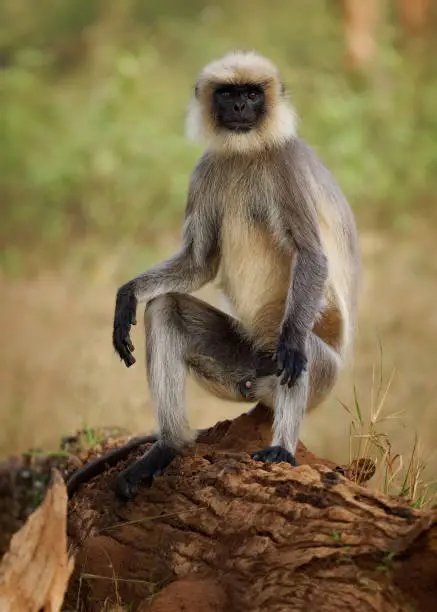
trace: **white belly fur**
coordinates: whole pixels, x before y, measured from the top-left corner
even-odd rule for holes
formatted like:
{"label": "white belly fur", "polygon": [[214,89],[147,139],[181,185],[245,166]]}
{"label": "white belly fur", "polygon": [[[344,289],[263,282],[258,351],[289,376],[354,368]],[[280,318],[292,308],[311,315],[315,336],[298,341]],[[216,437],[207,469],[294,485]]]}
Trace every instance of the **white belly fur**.
{"label": "white belly fur", "polygon": [[275,344],[284,311],[285,301],[290,280],[291,261],[273,241],[272,236],[254,223],[234,212],[222,224],[221,244],[220,287],[228,299],[237,318],[241,321],[252,338],[262,340],[262,344]]}

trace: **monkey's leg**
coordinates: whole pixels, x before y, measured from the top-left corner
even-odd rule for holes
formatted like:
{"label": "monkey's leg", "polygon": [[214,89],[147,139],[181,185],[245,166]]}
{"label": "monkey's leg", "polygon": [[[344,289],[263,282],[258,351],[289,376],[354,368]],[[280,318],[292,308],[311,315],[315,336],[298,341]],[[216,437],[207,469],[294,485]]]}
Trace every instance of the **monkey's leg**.
{"label": "monkey's leg", "polygon": [[[274,392],[272,373],[277,369],[270,355],[254,350],[237,320],[193,296],[172,293],[160,296],[150,302],[145,313],[147,371],[150,394],[156,409],[160,435],[159,439],[145,455],[136,461],[120,474],[116,483],[116,494],[128,500],[134,496],[140,482],[149,481],[155,476],[161,474],[173,459],[192,438],[187,421],[184,404],[186,369],[190,371],[199,381],[217,396],[238,401],[254,401],[268,397],[270,392],[271,405]],[[271,381],[270,385],[264,381],[259,386],[257,380],[261,377]]]}
{"label": "monkey's leg", "polygon": [[278,380],[276,395],[272,445],[252,454],[255,460],[267,462],[279,462],[286,461],[296,466],[295,453],[298,441],[301,424],[307,407],[314,407],[323,400],[335,384],[341,363],[340,357],[336,351],[312,332],[308,340],[307,351],[308,363],[307,370],[302,372],[294,385],[290,388],[286,385],[280,385]]}

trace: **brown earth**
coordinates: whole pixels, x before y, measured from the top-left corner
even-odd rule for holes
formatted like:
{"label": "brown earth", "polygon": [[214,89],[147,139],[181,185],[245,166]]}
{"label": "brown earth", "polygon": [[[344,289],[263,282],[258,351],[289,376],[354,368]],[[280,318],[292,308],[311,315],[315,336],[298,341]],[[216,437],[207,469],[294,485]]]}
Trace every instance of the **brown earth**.
{"label": "brown earth", "polygon": [[157,478],[151,487],[142,487],[134,501],[124,503],[116,499],[111,487],[115,476],[126,462],[81,486],[69,504],[68,530],[75,557],[75,568],[66,599],[69,606],[86,611],[124,609],[157,612],[203,612],[319,610],[432,611],[437,600],[437,510],[420,511],[410,508],[405,501],[388,498],[359,486],[338,472],[332,462],[318,459],[301,444],[297,456],[298,468],[285,464],[267,465],[252,461],[248,453],[269,443],[271,427],[270,414],[260,405],[253,411],[234,420],[219,423],[199,439],[194,448],[172,463],[163,477]]}

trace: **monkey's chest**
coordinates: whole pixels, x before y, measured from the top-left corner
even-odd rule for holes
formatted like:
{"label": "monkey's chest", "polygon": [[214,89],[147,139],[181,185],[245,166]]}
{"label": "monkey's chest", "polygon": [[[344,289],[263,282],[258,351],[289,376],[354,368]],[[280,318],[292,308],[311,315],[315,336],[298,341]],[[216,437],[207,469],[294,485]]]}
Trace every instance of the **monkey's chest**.
{"label": "monkey's chest", "polygon": [[228,218],[223,225],[221,236],[221,259],[219,272],[220,286],[230,302],[237,317],[243,324],[251,335],[268,343],[275,343],[284,310],[290,275],[290,261],[275,243],[268,231],[236,215]]}

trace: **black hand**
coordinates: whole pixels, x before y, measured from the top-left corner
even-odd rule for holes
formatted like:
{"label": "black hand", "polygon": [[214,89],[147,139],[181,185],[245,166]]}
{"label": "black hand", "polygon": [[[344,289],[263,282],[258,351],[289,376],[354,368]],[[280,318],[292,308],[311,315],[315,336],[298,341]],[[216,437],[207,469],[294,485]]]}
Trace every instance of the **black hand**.
{"label": "black hand", "polygon": [[276,355],[277,367],[277,375],[282,376],[280,384],[283,385],[287,384],[290,389],[293,386],[302,372],[306,370],[307,366],[307,359],[303,350],[304,343],[298,332],[289,329],[284,327],[280,335],[277,347]]}
{"label": "black hand", "polygon": [[134,349],[130,336],[131,325],[136,325],[136,316],[137,300],[135,296],[132,284],[128,284],[121,287],[117,292],[113,332],[113,345],[116,351],[127,367],[129,367],[137,361],[132,354]]}

